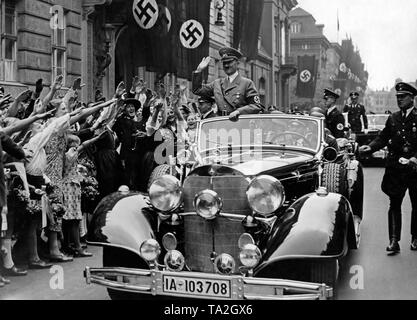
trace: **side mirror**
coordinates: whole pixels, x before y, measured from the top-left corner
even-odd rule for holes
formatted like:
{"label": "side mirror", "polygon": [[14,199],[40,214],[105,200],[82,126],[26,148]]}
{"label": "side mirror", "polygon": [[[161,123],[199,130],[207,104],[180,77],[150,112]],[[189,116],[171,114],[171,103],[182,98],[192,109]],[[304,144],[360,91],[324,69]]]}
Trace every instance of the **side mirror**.
{"label": "side mirror", "polygon": [[328,147],[324,149],[323,154],[323,159],[327,162],[331,162],[329,163],[336,161],[337,157],[338,157],[338,153],[336,149],[331,147]]}

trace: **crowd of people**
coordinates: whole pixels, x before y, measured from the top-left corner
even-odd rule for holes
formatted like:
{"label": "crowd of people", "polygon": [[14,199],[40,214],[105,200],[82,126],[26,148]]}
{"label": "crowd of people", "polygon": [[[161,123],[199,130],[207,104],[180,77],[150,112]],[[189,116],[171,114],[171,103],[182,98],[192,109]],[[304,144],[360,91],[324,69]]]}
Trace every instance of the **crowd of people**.
{"label": "crowd of people", "polygon": [[29,269],[48,269],[55,263],[71,262],[74,258],[91,257],[85,244],[89,219],[99,201],[108,195],[118,191],[121,186],[127,186],[132,190],[146,193],[152,169],[158,166],[154,152],[162,143],[175,145],[179,139],[184,143],[194,143],[198,121],[215,111],[212,99],[201,98],[196,101],[189,99],[186,86],[179,85],[167,89],[162,81],[157,82],[152,91],[142,79],[134,77],[130,91],[123,82],[119,84],[113,97],[106,99],[98,90],[93,102],[85,103],[81,101],[82,80],[77,78],[68,90],[63,89],[63,78],[59,75],[47,94],[42,94],[45,87],[40,79],[33,90],[27,90],[14,98],[0,87],[1,128],[0,133],[1,140],[0,149],[3,156],[0,162],[1,240],[0,253],[0,288],[10,283],[9,277],[26,276]]}

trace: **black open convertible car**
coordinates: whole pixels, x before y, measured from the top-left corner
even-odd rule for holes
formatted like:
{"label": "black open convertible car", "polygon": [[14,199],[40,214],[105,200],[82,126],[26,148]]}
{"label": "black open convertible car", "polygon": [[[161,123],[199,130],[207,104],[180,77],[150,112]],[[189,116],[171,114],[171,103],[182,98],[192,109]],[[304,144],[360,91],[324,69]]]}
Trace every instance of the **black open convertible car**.
{"label": "black open convertible car", "polygon": [[112,299],[177,297],[195,299],[332,299],[337,279],[340,259],[346,255],[349,249],[357,249],[359,244],[359,227],[362,217],[363,187],[363,173],[359,162],[355,160],[353,147],[344,142],[339,150],[329,147],[322,118],[291,115],[247,115],[234,123],[223,117],[202,121],[199,126],[197,142],[178,164],[180,175],[174,170],[168,171],[169,164],[158,168],[152,178],[148,194],[135,193],[124,189],[104,199],[98,206],[94,215],[89,243],[103,247],[103,268],[86,267],[84,274],[87,283],[106,286]]}

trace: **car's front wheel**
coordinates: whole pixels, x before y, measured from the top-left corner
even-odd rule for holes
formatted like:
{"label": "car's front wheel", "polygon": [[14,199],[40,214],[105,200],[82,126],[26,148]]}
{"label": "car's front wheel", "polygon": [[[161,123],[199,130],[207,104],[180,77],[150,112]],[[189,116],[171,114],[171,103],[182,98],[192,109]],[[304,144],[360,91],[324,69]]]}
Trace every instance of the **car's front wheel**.
{"label": "car's front wheel", "polygon": [[347,170],[343,164],[335,163],[329,163],[324,165],[322,176],[322,186],[326,187],[328,192],[337,193],[341,194],[347,198],[349,198],[348,182],[347,177]]}

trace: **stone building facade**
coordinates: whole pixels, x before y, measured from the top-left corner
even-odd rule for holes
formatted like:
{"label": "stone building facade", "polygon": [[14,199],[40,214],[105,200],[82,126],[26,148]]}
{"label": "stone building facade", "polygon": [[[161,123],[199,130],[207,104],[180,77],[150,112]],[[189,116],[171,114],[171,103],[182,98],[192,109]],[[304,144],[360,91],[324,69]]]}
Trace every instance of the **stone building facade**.
{"label": "stone building facade", "polygon": [[[46,0],[42,1],[24,0],[1,0],[1,38],[0,77],[0,85],[14,95],[23,90],[34,85],[41,77],[46,85],[50,85],[51,81],[58,74],[65,74],[65,84],[70,84],[74,78],[81,76],[82,72],[82,58],[81,51],[82,45],[81,36],[82,4],[80,0]],[[54,20],[52,10],[58,8]]]}
{"label": "stone building facade", "polygon": [[[148,71],[146,67],[132,68],[130,63],[138,52],[132,52],[124,36],[128,27],[126,21],[132,19],[132,0],[1,0],[1,30],[0,85],[14,95],[28,88],[32,88],[37,80],[41,78],[48,87],[58,74],[64,74],[66,86],[70,86],[75,78],[82,77],[85,86],[82,92],[83,101],[93,100],[96,89],[100,89],[107,98],[114,90],[118,81],[124,80],[129,86],[133,75],[138,75],[146,80],[148,84],[153,84],[156,77],[156,73]],[[290,24],[287,13],[298,3],[294,0],[255,0],[264,2],[264,6],[259,37],[258,54],[254,60],[241,62],[241,71],[243,75],[251,78],[259,89],[262,101],[266,105],[289,106],[289,78],[295,71],[295,66],[290,57],[289,34]],[[214,58],[208,72],[208,82],[224,75],[218,53],[218,49],[224,46],[233,46],[233,38],[235,15],[235,0],[224,0],[224,6],[221,10],[223,25],[218,23],[219,11],[216,7],[217,1],[210,1],[209,55]],[[165,81],[169,84],[187,80],[178,78],[174,74],[167,74]]]}
{"label": "stone building facade", "polygon": [[301,109],[307,109],[314,105],[320,105],[323,95],[324,88],[333,88],[335,80],[337,76],[340,62],[341,48],[339,44],[330,42],[323,33],[324,25],[320,24],[316,24],[316,21],[313,16],[302,8],[298,7],[290,12],[291,28],[291,54],[296,61],[297,57],[306,55],[315,57],[317,65],[316,86],[315,94],[313,99],[296,97],[297,77],[290,78],[290,95],[293,106],[301,107]]}

